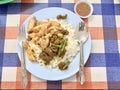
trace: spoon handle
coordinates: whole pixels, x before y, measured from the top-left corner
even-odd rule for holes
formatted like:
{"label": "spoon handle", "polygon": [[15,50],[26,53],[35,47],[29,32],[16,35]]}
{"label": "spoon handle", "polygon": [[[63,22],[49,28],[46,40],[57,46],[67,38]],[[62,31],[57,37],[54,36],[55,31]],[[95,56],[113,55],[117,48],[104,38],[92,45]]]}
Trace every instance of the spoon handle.
{"label": "spoon handle", "polygon": [[85,80],[84,69],[84,59],[83,46],[83,42],[81,40],[80,45],[80,61],[79,74],[80,75],[79,78],[81,79],[79,79],[81,84],[84,84]]}

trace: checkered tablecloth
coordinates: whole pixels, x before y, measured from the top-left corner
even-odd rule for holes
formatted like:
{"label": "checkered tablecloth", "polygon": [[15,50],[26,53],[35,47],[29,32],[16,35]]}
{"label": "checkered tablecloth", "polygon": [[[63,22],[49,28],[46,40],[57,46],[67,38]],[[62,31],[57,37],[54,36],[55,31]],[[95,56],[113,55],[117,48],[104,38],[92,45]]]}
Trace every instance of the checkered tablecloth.
{"label": "checkered tablecloth", "polygon": [[80,85],[79,82],[78,77],[79,77],[78,73],[71,77],[67,79],[58,81],[48,81],[37,78],[28,72],[28,80],[29,80],[28,84],[26,88],[21,87],[20,69],[21,67],[16,48],[16,39],[18,31],[17,28],[17,24],[21,25],[27,17],[38,10],[48,7],[60,7],[68,9],[74,12],[73,8],[76,1],[78,0],[15,0],[14,2],[2,5],[0,5],[0,88],[3,89],[53,89],[57,90],[58,89],[107,89],[120,89],[120,0],[87,0],[93,4],[94,10],[93,15],[89,18],[84,20],[91,34],[92,40],[92,47],[89,59],[85,65],[85,72],[86,80],[84,84],[85,85]]}

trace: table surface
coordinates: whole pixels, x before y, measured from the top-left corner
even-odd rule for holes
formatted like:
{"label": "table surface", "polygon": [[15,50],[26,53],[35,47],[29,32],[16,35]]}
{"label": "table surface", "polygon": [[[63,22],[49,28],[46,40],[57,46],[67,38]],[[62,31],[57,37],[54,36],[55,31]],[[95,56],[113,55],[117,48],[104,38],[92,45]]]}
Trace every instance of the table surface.
{"label": "table surface", "polygon": [[[88,0],[93,4],[94,10],[93,14],[90,18],[86,19],[83,19],[85,22],[89,31],[90,31],[92,40],[92,47],[90,55],[88,60],[86,64],[85,65],[85,72],[86,80],[84,84],[85,85],[80,85],[79,82],[78,77],[79,77],[78,73],[71,77],[63,80],[57,81],[48,81],[36,78],[36,77],[27,72],[28,76],[28,84],[26,88],[27,89],[120,89],[120,0]],[[60,7],[68,9],[74,12],[73,8],[75,3],[78,1],[76,0],[15,0],[14,2],[2,5],[0,5],[0,88],[3,89],[26,89],[21,86],[20,69],[21,67],[16,48],[16,39],[18,31],[17,28],[17,24],[21,25],[28,16],[37,11],[44,8],[49,7]]]}

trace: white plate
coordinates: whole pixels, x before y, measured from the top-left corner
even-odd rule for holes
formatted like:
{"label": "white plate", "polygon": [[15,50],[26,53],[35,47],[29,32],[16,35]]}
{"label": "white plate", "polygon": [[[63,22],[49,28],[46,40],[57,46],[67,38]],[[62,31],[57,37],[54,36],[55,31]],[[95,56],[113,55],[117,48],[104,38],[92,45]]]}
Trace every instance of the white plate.
{"label": "white plate", "polygon": [[[80,54],[78,53],[75,57],[71,64],[70,64],[68,69],[64,71],[62,71],[55,69],[50,70],[46,68],[41,66],[37,63],[31,62],[28,60],[27,55],[25,55],[26,61],[26,69],[32,74],[42,79],[55,81],[56,80],[61,80],[69,77],[73,75],[78,72],[79,68],[79,62]],[[67,14],[68,15],[67,20],[68,22],[72,24],[75,29],[77,25],[77,24],[82,21],[79,16],[72,12],[66,9],[56,7],[52,7],[50,8],[46,8],[38,11],[33,14],[27,18],[25,22],[23,24],[25,25],[26,31],[27,29],[28,21],[34,16],[36,16],[38,20],[42,20],[50,18],[54,18],[58,15],[61,14],[65,15],[63,14]],[[84,62],[85,64],[89,56],[91,48],[91,38],[89,34],[89,37],[85,44],[84,45],[84,60],[85,60]],[[20,47],[17,41],[17,48],[19,59],[21,54],[21,51]]]}

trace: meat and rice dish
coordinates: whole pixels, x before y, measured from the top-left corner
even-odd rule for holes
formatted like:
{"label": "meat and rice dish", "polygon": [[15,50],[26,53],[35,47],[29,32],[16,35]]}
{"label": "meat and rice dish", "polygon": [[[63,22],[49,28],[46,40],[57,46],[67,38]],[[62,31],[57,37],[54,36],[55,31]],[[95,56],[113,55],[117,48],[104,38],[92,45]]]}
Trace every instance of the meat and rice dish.
{"label": "meat and rice dish", "polygon": [[59,15],[58,14],[57,19],[49,19],[41,21],[37,20],[36,17],[34,17],[29,21],[28,26],[28,31],[27,29],[28,34],[27,39],[24,45],[24,47],[27,53],[28,57],[29,60],[33,62],[37,62],[42,66],[44,66],[48,68],[57,68],[61,70],[66,70],[71,62],[72,62],[73,57],[76,55],[79,49],[78,48],[78,44],[76,38],[75,40],[74,31],[75,31],[70,23],[67,23],[66,19],[67,17],[67,15],[63,16]]}

